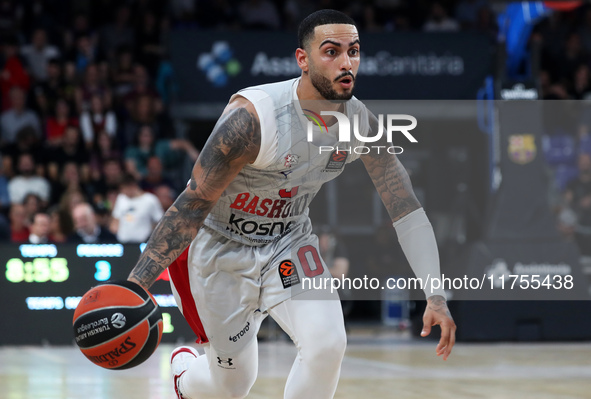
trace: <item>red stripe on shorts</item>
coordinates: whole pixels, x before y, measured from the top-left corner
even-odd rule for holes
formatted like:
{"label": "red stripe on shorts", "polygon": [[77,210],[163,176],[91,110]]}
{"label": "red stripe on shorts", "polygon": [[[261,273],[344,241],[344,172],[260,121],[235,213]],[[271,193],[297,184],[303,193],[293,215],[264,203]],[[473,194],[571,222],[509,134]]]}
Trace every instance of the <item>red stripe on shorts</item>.
{"label": "red stripe on shorts", "polygon": [[188,270],[188,254],[189,248],[187,248],[168,268],[170,276],[182,302],[183,315],[194,332],[197,337],[196,343],[200,344],[209,342],[206,335],[196,307],[195,301],[192,295],[190,285]]}

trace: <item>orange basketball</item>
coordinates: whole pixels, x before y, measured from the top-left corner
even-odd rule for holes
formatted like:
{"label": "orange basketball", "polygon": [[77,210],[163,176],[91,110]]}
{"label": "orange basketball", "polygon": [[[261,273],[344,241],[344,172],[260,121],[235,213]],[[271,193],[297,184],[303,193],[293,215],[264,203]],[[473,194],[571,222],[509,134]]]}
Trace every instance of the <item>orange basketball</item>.
{"label": "orange basketball", "polygon": [[82,352],[90,361],[104,368],[115,370],[127,369],[141,364],[154,352],[161,340],[163,328],[161,312],[155,300],[151,294],[140,286],[130,281],[112,281],[92,288],[83,296],[74,313],[73,328],[76,342]]}

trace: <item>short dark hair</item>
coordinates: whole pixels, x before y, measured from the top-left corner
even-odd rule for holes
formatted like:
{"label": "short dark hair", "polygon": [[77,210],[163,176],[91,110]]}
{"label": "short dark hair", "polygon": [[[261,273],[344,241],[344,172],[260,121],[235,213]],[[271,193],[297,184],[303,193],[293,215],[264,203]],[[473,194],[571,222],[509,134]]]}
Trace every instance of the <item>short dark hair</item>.
{"label": "short dark hair", "polygon": [[347,24],[356,26],[355,21],[347,15],[339,11],[330,9],[324,9],[315,12],[306,17],[299,25],[298,34],[298,47],[304,49],[312,38],[314,34],[314,28],[321,25],[334,24]]}
{"label": "short dark hair", "polygon": [[135,177],[131,174],[130,173],[126,173],[122,176],[119,187],[125,187],[138,186],[139,188],[139,183]]}

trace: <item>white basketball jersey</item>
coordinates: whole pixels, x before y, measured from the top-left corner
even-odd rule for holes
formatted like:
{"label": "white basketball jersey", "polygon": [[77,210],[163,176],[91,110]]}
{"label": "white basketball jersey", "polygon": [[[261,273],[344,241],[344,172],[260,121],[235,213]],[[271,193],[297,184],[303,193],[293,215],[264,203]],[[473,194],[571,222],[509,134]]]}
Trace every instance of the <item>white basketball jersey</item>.
{"label": "white basketball jersey", "polygon": [[[248,88],[234,94],[244,97],[253,103],[259,117],[261,128],[261,150],[254,164],[245,166],[224,192],[206,219],[204,224],[229,238],[250,245],[263,245],[278,240],[289,232],[296,224],[308,222],[308,206],[323,184],[339,175],[347,164],[357,159],[359,155],[341,150],[361,145],[353,136],[351,142],[338,142],[337,124],[322,130],[314,127],[313,142],[308,142],[308,120],[297,99],[296,89],[300,78]],[[359,100],[353,98],[346,102],[345,113],[353,121],[352,115],[359,114],[359,133],[365,137],[369,129],[367,110]],[[333,146],[335,150],[326,149]]]}

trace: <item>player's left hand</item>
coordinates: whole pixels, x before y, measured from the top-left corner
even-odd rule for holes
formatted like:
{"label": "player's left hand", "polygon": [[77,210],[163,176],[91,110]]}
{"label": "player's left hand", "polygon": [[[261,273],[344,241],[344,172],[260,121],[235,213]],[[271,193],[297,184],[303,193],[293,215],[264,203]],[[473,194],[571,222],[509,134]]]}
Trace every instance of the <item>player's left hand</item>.
{"label": "player's left hand", "polygon": [[441,329],[441,337],[436,349],[437,356],[443,355],[443,360],[447,360],[455,343],[455,336],[456,326],[450,313],[445,299],[441,296],[435,295],[427,299],[427,306],[423,316],[423,329],[421,333],[422,338],[430,334],[432,326],[439,325]]}

